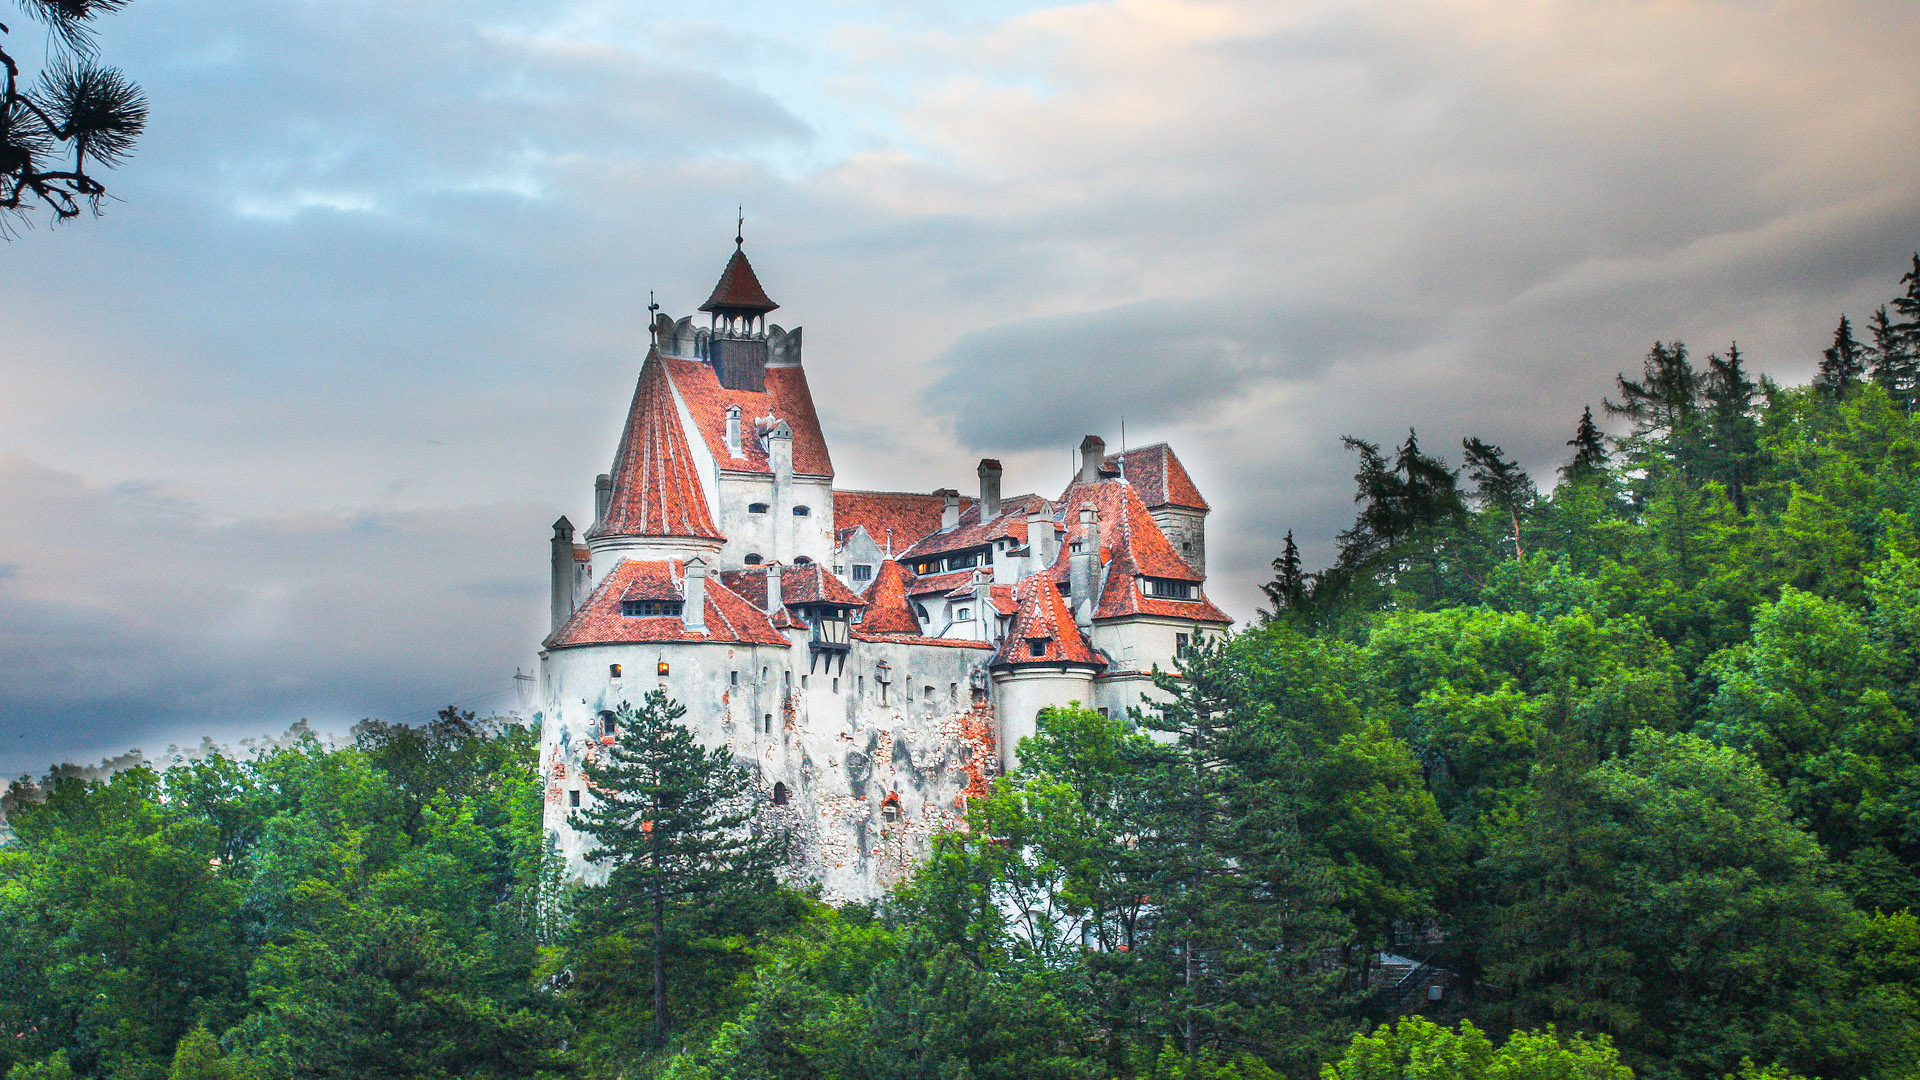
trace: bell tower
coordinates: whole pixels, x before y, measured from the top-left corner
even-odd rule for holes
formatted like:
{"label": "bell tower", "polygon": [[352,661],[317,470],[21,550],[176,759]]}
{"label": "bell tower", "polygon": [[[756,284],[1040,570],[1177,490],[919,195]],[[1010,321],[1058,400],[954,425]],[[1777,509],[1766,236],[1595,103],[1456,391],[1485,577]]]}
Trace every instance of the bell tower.
{"label": "bell tower", "polygon": [[764,290],[743,250],[743,215],[737,223],[736,249],[727,263],[711,295],[699,310],[712,316],[707,358],[723,388],[763,393],[769,351],[766,314],[778,308]]}

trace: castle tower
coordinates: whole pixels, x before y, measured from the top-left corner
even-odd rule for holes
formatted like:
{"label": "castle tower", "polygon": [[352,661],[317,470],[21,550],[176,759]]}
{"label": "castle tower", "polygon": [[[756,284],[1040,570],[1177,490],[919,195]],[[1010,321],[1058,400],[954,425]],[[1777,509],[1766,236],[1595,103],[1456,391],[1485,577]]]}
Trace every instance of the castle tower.
{"label": "castle tower", "polygon": [[728,261],[709,299],[698,309],[711,315],[707,356],[723,389],[762,392],[769,351],[766,315],[780,306],[768,297],[743,250],[743,236],[736,234],[736,250]]}

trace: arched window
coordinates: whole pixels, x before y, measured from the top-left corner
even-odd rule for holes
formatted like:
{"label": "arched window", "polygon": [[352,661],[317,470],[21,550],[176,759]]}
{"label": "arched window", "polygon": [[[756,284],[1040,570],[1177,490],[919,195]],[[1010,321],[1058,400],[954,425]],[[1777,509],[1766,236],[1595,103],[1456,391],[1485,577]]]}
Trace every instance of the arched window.
{"label": "arched window", "polygon": [[611,711],[600,711],[599,717],[601,732],[604,736],[614,736],[617,732],[617,721],[615,713]]}
{"label": "arched window", "polygon": [[902,816],[902,808],[897,796],[888,795],[881,805],[881,815],[883,820],[887,822],[898,822]]}
{"label": "arched window", "polygon": [[793,507],[792,512],[793,516],[798,517],[805,517],[810,516],[810,508],[803,505]]}
{"label": "arched window", "polygon": [[796,556],[793,563],[797,566],[811,565],[813,561],[810,557],[802,555],[803,556]]}
{"label": "arched window", "polygon": [[970,608],[962,607],[958,609],[955,617],[957,621],[969,621],[972,617]]}
{"label": "arched window", "polygon": [[750,514],[765,514],[769,512],[769,504],[759,502],[749,504],[747,509]]}
{"label": "arched window", "polygon": [[773,788],[771,800],[774,806],[787,806],[789,801],[789,792],[784,782],[776,782]]}
{"label": "arched window", "polygon": [[929,621],[931,618],[924,604],[915,603],[915,614],[922,622]]}
{"label": "arched window", "polygon": [[762,564],[762,556],[758,553],[747,553],[744,558],[744,564],[748,566],[756,566]]}

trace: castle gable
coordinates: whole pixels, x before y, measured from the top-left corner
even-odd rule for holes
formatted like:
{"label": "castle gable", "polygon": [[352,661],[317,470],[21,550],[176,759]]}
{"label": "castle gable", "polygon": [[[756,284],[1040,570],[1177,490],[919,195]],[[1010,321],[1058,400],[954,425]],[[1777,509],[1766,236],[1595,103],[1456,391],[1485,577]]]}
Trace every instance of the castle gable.
{"label": "castle gable", "polygon": [[[725,388],[707,361],[665,356],[664,363],[698,433],[720,469],[770,475],[774,471],[761,437],[774,421],[784,421],[792,431],[794,473],[831,478],[833,470],[803,367],[769,367],[764,372],[764,391]],[[737,407],[741,425],[738,456],[728,444],[729,408]]]}

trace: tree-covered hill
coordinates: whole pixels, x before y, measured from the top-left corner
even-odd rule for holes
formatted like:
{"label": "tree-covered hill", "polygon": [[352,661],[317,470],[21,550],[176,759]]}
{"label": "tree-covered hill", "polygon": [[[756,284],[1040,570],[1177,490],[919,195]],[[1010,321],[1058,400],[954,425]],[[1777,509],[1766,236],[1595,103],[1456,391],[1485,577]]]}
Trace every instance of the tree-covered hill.
{"label": "tree-covered hill", "polygon": [[1599,404],[1626,429],[1613,439],[1588,410],[1548,491],[1498,447],[1464,432],[1458,459],[1411,434],[1392,450],[1355,440],[1357,513],[1332,566],[1311,573],[1282,538],[1261,625],[1195,647],[1162,682],[1166,703],[1130,718],[1058,709],[918,874],[880,906],[834,908],[775,884],[765,870],[772,841],[740,815],[735,767],[672,732],[672,702],[647,702],[599,773],[608,885],[565,886],[541,846],[535,733],[450,712],[424,730],[369,722],[340,747],[306,737],[250,755],[14,785],[0,871],[0,1072],[10,1077],[669,1077],[675,1080],[1143,1080],[1588,1078],[1905,1078],[1920,1065],[1920,549],[1920,255],[1887,308],[1838,326],[1811,386],[1756,381],[1735,346],[1704,356],[1664,341]]}

